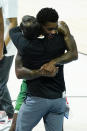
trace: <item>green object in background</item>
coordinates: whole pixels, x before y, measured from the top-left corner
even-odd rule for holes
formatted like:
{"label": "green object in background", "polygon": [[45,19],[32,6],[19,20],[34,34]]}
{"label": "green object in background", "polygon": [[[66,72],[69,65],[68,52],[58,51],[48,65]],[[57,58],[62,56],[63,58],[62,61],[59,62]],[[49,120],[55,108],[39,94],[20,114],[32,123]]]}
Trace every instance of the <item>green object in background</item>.
{"label": "green object in background", "polygon": [[27,87],[26,80],[23,80],[22,85],[21,83],[21,88],[18,96],[16,102],[15,110],[19,111],[20,108],[22,104],[23,103],[26,96],[27,91]]}

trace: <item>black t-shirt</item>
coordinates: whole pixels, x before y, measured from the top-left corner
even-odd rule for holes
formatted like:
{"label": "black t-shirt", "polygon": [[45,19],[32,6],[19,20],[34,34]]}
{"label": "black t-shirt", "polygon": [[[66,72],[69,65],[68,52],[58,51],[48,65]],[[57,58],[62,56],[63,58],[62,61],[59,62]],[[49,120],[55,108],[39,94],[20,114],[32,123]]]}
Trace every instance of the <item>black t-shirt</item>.
{"label": "black t-shirt", "polygon": [[4,42],[4,44],[3,53],[6,54],[7,52],[6,47]]}
{"label": "black t-shirt", "polygon": [[[57,34],[51,39],[46,38],[42,39],[28,40],[25,38],[23,36],[19,28],[15,28],[10,31],[10,35],[12,40],[14,44],[17,48],[22,57],[23,65],[28,68],[31,69],[37,69],[41,67],[44,64],[50,61],[55,58],[60,57],[63,53],[64,55],[65,49],[66,51],[66,46],[63,35],[61,34]],[[32,80],[27,80],[28,91],[28,95],[40,97],[51,99],[53,99],[61,97],[62,92],[65,90],[65,86],[63,70],[63,65],[58,65],[59,69],[59,70],[55,77],[40,77],[36,79]]]}

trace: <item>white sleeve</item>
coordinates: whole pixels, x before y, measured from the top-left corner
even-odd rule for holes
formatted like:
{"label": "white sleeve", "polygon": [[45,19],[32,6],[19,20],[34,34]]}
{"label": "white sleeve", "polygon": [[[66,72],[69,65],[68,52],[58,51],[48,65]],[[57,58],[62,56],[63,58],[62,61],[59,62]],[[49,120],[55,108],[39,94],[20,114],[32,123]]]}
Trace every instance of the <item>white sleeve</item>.
{"label": "white sleeve", "polygon": [[18,0],[3,0],[4,2],[4,7],[5,5],[4,9],[5,13],[5,18],[12,18],[17,17],[18,13]]}
{"label": "white sleeve", "polygon": [[2,5],[1,0],[0,1],[0,8],[2,8]]}

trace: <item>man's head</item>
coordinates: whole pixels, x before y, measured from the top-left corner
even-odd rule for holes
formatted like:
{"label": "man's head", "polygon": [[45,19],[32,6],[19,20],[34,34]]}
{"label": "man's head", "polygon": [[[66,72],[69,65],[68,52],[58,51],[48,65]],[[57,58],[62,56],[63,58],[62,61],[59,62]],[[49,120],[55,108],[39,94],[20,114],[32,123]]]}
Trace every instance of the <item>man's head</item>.
{"label": "man's head", "polygon": [[40,23],[43,29],[44,34],[53,35],[56,33],[57,33],[58,25],[58,18],[59,18],[58,14],[55,9],[49,8],[42,8],[38,13],[36,17],[38,22]]}
{"label": "man's head", "polygon": [[37,21],[35,17],[27,15],[25,15],[24,17],[23,15],[22,21],[20,25],[20,27],[23,32],[24,36],[28,39],[33,39],[37,38],[40,34],[40,25]]}

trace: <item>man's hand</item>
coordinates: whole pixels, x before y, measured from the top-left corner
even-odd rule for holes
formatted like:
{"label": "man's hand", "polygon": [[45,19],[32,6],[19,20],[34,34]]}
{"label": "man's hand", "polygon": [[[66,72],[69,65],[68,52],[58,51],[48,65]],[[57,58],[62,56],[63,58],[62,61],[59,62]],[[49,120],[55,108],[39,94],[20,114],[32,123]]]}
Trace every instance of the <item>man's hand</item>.
{"label": "man's hand", "polygon": [[49,77],[53,77],[57,74],[55,73],[58,73],[58,67],[57,67],[51,62],[49,62],[47,63],[42,66],[41,65],[40,72],[43,74],[41,75],[45,75]]}
{"label": "man's hand", "polygon": [[29,69],[23,66],[22,59],[22,58],[18,52],[15,60],[15,67],[16,75],[18,79],[25,79],[32,80],[38,78],[42,76],[49,77],[54,77],[58,71],[58,67],[56,67],[52,65],[54,63],[51,64],[50,62],[46,64],[43,65],[40,69],[34,70]]}
{"label": "man's hand", "polygon": [[64,36],[69,36],[70,35],[70,31],[66,23],[62,21],[59,21],[58,24],[58,31],[64,34]]}
{"label": "man's hand", "polygon": [[41,65],[41,70],[45,70],[51,72],[55,71],[56,69],[55,65],[53,64],[55,63],[49,62],[47,63],[42,66]]}
{"label": "man's hand", "polygon": [[46,71],[48,70],[40,69],[39,72],[40,76],[51,77],[55,77],[58,72],[58,68],[57,66],[53,72]]}

